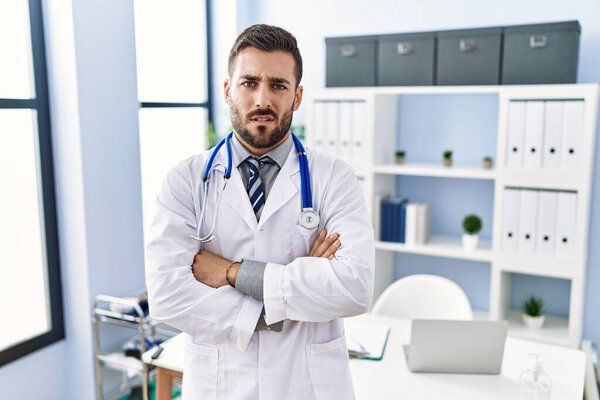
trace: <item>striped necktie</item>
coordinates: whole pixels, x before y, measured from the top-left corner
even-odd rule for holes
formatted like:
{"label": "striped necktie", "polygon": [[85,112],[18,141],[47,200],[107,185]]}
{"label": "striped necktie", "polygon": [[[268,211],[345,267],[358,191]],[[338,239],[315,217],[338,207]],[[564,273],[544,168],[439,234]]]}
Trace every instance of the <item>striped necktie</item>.
{"label": "striped necktie", "polygon": [[250,173],[247,187],[247,191],[250,199],[251,204],[256,216],[257,220],[259,220],[263,207],[265,203],[265,197],[263,185],[259,173],[259,161],[253,158],[249,158],[245,161],[247,166]]}

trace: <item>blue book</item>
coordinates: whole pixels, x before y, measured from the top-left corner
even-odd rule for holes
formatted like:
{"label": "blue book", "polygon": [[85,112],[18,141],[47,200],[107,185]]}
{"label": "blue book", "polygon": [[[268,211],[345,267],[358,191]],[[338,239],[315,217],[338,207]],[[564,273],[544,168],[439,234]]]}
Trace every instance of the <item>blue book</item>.
{"label": "blue book", "polygon": [[386,197],[381,200],[380,208],[381,206],[380,219],[380,241],[390,241],[390,217],[391,205],[389,197]]}
{"label": "blue book", "polygon": [[404,199],[399,206],[399,227],[398,231],[399,235],[398,240],[399,243],[405,243],[406,239],[406,208],[408,204],[408,200]]}
{"label": "blue book", "polygon": [[390,241],[397,242],[401,242],[402,233],[401,221],[402,208],[403,204],[409,201],[405,198],[401,198],[395,197],[391,199],[391,206],[392,208],[390,222],[391,227],[390,236]]}

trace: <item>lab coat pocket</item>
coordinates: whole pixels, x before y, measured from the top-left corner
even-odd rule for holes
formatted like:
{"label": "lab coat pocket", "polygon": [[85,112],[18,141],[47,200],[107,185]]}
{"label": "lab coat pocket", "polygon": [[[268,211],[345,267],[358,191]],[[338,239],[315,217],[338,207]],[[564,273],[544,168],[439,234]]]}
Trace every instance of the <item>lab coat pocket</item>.
{"label": "lab coat pocket", "polygon": [[218,389],[218,357],[219,351],[217,347],[194,343],[192,339],[188,338],[185,345],[184,362],[184,370],[182,386],[182,399],[185,400],[216,400]]}
{"label": "lab coat pocket", "polygon": [[354,394],[352,380],[349,365],[349,359],[344,337],[344,335],[329,342],[321,344],[313,344],[306,346],[306,354],[310,376],[316,399],[355,399]]}
{"label": "lab coat pocket", "polygon": [[292,226],[290,238],[291,238],[290,248],[292,253],[292,259],[300,257],[307,257],[314,242],[317,236],[318,231],[318,227],[310,229],[305,228],[298,224]]}

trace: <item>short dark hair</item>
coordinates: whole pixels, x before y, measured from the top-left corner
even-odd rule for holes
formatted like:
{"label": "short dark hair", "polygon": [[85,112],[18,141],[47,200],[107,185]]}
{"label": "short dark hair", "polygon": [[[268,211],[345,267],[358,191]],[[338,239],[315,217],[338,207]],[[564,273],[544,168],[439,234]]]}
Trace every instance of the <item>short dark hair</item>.
{"label": "short dark hair", "polygon": [[296,38],[289,32],[282,28],[275,26],[263,24],[255,24],[245,29],[237,38],[231,49],[228,60],[228,71],[230,78],[232,75],[236,58],[242,50],[249,47],[253,47],[266,52],[277,51],[282,51],[291,54],[295,61],[296,66],[295,70],[296,84],[296,88],[300,83],[303,71],[301,54],[298,48]]}

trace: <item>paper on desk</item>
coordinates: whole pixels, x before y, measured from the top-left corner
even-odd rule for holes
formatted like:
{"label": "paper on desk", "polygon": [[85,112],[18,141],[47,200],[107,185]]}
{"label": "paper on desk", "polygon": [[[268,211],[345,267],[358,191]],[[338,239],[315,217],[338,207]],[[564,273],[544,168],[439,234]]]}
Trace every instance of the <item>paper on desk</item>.
{"label": "paper on desk", "polygon": [[367,325],[363,326],[347,326],[346,328],[345,335],[350,357],[358,357],[373,360],[381,360],[386,346],[390,328],[389,326],[381,325]]}

